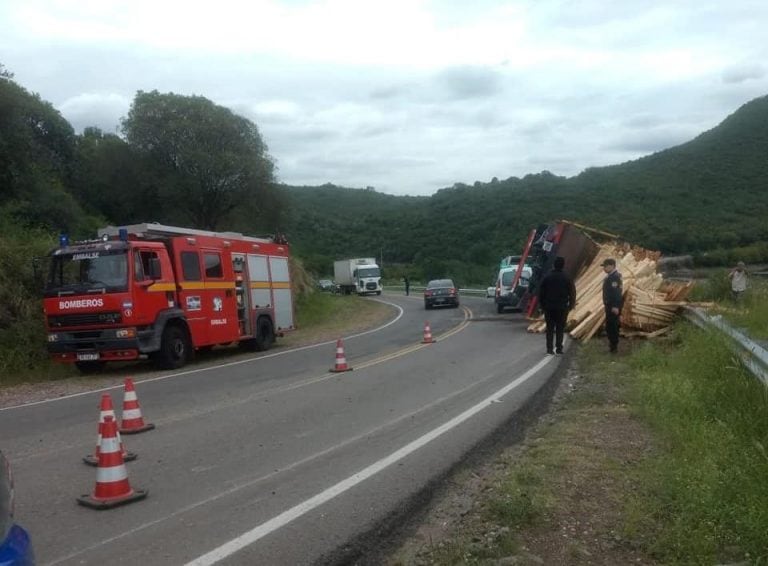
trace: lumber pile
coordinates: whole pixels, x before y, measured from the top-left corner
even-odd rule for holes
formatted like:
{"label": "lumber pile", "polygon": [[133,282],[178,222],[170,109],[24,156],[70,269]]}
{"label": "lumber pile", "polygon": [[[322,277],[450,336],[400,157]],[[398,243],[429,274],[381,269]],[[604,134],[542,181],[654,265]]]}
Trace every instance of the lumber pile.
{"label": "lumber pile", "polygon": [[[686,299],[693,286],[693,282],[680,282],[664,280],[657,270],[657,263],[661,253],[627,245],[614,244],[600,244],[596,257],[581,270],[575,281],[576,291],[576,306],[568,315],[567,329],[574,339],[586,341],[595,335],[605,322],[604,306],[602,300],[602,285],[605,273],[601,265],[606,258],[614,258],[617,262],[617,268],[623,278],[624,304],[621,315],[622,334],[626,336],[640,336],[652,338],[668,331],[680,308],[687,304]],[[546,329],[543,319],[537,319],[527,329],[532,332],[542,332]]]}

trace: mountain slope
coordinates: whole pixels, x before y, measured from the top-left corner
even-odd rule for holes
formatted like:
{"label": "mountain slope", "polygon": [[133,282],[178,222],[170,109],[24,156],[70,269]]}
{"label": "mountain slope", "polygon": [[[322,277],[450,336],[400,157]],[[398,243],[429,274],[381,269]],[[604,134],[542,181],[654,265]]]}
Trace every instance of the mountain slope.
{"label": "mountain slope", "polygon": [[620,234],[630,241],[667,252],[688,252],[743,245],[768,239],[768,105],[768,95],[745,104],[716,127],[686,143],[633,161],[608,167],[591,168],[572,178],[557,177],[548,172],[469,186],[461,184],[441,190],[430,197],[396,197],[371,191],[334,187],[288,187],[294,214],[290,229],[293,241],[304,251],[332,256],[371,254],[383,249],[394,261],[415,262],[428,257],[482,264],[519,249],[528,231],[537,224],[559,218],[570,219]]}

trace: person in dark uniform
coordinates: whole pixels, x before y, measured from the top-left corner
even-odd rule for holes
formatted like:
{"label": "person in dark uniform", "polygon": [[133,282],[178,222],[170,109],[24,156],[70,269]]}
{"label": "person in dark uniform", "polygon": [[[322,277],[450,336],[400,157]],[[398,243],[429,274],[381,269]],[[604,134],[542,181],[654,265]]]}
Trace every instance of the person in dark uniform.
{"label": "person in dark uniform", "polygon": [[[540,285],[538,295],[539,303],[545,314],[546,326],[546,348],[548,354],[563,354],[563,341],[568,312],[575,307],[576,293],[574,282],[568,275],[563,272],[565,261],[563,257],[556,257],[554,264],[554,269],[544,277]],[[553,338],[555,338],[555,350],[553,350]]]}
{"label": "person in dark uniform", "polygon": [[408,277],[404,275],[403,279],[405,288],[405,295],[408,296],[409,294],[410,286],[410,282]]}
{"label": "person in dark uniform", "polygon": [[605,326],[611,353],[617,353],[619,339],[620,317],[621,310],[623,303],[623,290],[622,277],[616,268],[616,261],[611,258],[607,258],[602,264],[604,271],[607,274],[603,282],[603,301],[605,309],[606,322]]}

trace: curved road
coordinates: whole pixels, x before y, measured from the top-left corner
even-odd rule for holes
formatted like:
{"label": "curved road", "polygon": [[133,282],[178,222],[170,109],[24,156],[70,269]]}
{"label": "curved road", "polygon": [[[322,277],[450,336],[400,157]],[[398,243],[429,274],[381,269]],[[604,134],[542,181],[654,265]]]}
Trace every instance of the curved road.
{"label": "curved road", "polygon": [[[354,371],[337,374],[327,371],[334,363],[335,344],[269,352],[251,359],[185,371],[136,382],[144,418],[158,425],[155,431],[122,438],[128,449],[140,457],[127,465],[131,486],[150,490],[148,499],[111,510],[95,511],[75,505],[75,497],[93,491],[95,471],[80,460],[93,451],[100,393],[95,392],[0,411],[0,445],[13,464],[17,486],[17,519],[31,532],[40,564],[308,564],[339,559],[346,545],[404,509],[408,501],[461,460],[472,447],[508,421],[552,377],[558,358],[543,355],[543,336],[527,334],[520,315],[496,315],[492,300],[464,297],[461,309],[424,311],[421,296],[386,295],[381,299],[393,305],[393,322],[375,331],[344,339],[346,357]],[[421,345],[425,318],[430,321],[436,344]],[[120,389],[111,391],[118,410],[123,398]]]}

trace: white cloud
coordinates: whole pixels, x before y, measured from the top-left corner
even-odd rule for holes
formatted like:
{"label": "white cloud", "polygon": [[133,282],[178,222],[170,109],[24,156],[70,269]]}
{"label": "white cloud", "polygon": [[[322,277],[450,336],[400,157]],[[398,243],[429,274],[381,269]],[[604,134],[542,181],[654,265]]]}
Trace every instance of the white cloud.
{"label": "white cloud", "polygon": [[448,184],[523,175],[545,169],[563,175],[574,175],[587,167],[616,163],[668,147],[712,127],[746,101],[768,92],[768,42],[764,40],[768,6],[761,0],[708,3],[691,0],[643,0],[609,3],[599,0],[477,0],[469,4],[460,0],[220,0],[216,2],[169,0],[7,0],[0,3],[0,60],[23,86],[55,104],[77,129],[94,124],[111,133],[127,112],[137,89],[202,95],[255,121],[277,162],[281,180],[291,183],[373,186],[391,192],[428,194]]}
{"label": "white cloud", "polygon": [[120,118],[126,115],[131,103],[130,99],[122,95],[113,93],[84,93],[67,99],[59,105],[59,109],[63,115],[73,126],[77,131],[81,131],[86,127],[95,126],[109,133],[116,133]]}

